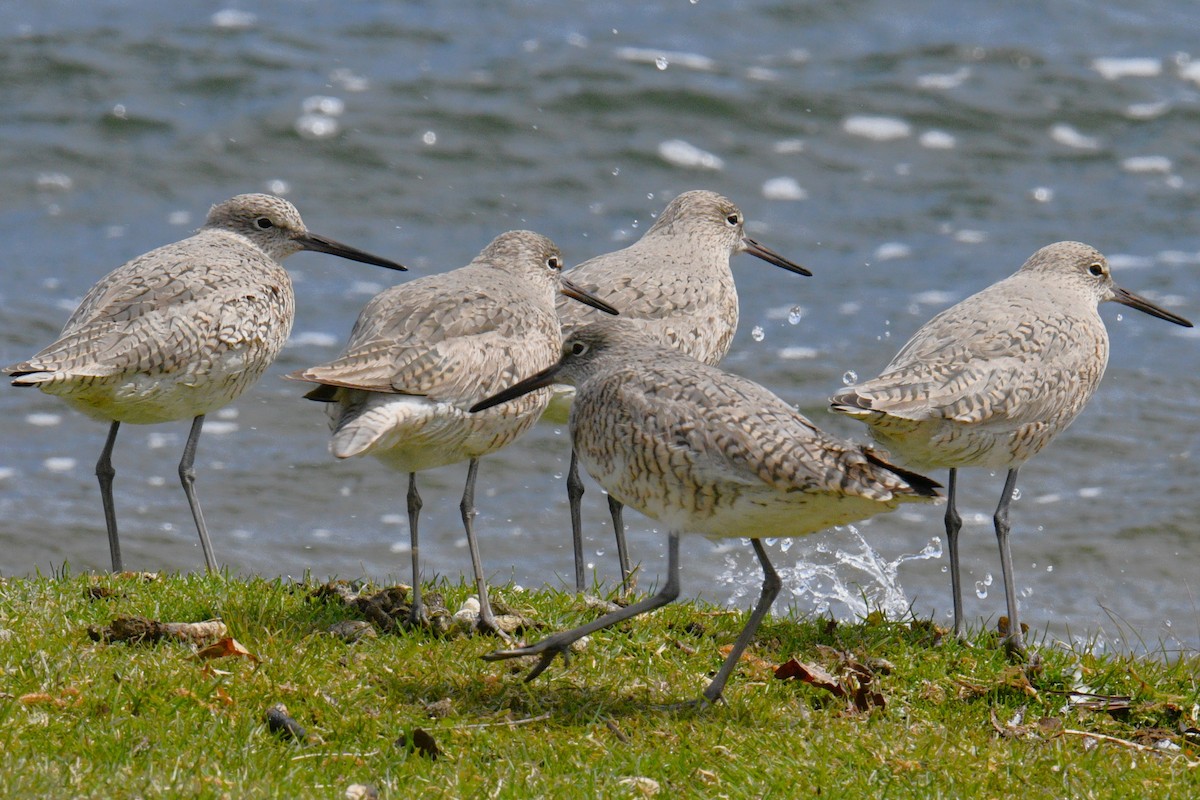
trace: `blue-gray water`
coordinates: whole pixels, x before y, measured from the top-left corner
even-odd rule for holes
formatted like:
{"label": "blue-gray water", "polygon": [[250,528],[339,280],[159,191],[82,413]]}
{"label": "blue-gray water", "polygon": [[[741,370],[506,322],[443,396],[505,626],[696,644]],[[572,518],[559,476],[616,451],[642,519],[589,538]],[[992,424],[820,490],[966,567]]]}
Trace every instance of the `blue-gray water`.
{"label": "blue-gray water", "polygon": [[[1118,282],[1196,320],[1199,316],[1200,59],[1192,1],[1026,3],[980,6],[951,1],[699,3],[244,3],[50,2],[0,5],[0,124],[4,144],[0,363],[23,359],[51,341],[86,288],[122,261],[194,230],[210,204],[242,191],[279,191],[297,203],[311,229],[404,262],[415,276],[463,265],[498,231],[525,226],[555,238],[572,264],[631,241],[680,190],[711,187],[741,203],[756,237],[815,272],[803,279],[743,256],[735,262],[743,319],[726,367],[768,385],[830,430],[859,437],[863,432],[823,407],[848,372],[872,376],[931,314],[1013,271],[1034,249],[1058,239],[1082,239],[1110,255]],[[1197,335],[1116,305],[1102,309],[1114,341],[1108,375],[1080,421],[1023,469],[1013,513],[1017,579],[1026,621],[1059,637],[1097,638],[1113,648],[1200,648],[1200,440]],[[279,375],[335,356],[360,307],[376,290],[406,277],[312,253],[290,259],[299,308],[291,345],[259,384],[225,412],[212,415],[198,454],[199,488],[219,559],[240,574],[406,577],[403,479],[368,459],[335,464],[327,454],[324,415]],[[0,574],[108,567],[108,554],[93,467],[106,430],[44,394],[0,386]],[[572,573],[564,492],[565,432],[547,426],[482,463],[478,522],[485,559],[496,579],[559,584]],[[116,452],[117,502],[127,565],[143,569],[196,569],[202,562],[175,470],[188,422],[122,429]],[[1002,613],[1003,597],[990,519],[1003,477],[972,469],[962,473],[968,612],[976,622]],[[458,576],[468,565],[457,509],[464,466],[422,474],[426,572]],[[686,540],[684,593],[724,601],[757,588],[758,573],[747,547]],[[938,509],[880,516],[860,530],[884,563],[922,550],[941,534]],[[916,611],[949,622],[945,557],[901,562],[894,576]],[[611,584],[616,569],[601,492],[592,484],[584,508],[597,574]],[[775,554],[786,569],[857,547],[845,532],[813,536]],[[649,581],[663,569],[663,542],[644,518],[630,511],[631,546]],[[860,580],[865,573],[845,567],[838,580]]]}

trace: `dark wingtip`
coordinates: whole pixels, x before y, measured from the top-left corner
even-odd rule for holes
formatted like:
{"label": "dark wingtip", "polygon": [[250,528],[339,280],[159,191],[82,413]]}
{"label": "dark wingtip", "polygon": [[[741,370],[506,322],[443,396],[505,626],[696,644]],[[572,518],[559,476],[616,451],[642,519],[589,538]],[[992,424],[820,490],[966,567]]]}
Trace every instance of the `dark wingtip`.
{"label": "dark wingtip", "polygon": [[940,497],[938,490],[943,488],[942,484],[922,474],[899,467],[885,460],[874,452],[871,448],[863,447],[861,453],[872,463],[890,471],[902,478],[912,487],[917,495],[927,497]]}

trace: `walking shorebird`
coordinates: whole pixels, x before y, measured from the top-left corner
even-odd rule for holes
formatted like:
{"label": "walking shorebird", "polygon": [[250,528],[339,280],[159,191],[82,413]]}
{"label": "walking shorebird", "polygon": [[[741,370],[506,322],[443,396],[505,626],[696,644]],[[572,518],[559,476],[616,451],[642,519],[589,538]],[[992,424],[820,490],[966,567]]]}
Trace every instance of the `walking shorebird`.
{"label": "walking shorebird", "polygon": [[570,414],[571,437],[580,462],[611,495],[656,520],[669,531],[667,583],[656,594],[577,628],[555,634],[534,644],[483,656],[490,661],[540,654],[541,661],[526,678],[531,681],[581,637],[669,603],[679,595],[679,536],[684,533],[749,538],[764,572],[761,595],[747,623],[713,681],[702,694],[705,701],[715,702],[782,585],[759,539],[766,537],[796,537],[871,516],[906,502],[936,502],[938,483],[891,465],[870,450],[826,435],[787,403],[759,385],[683,355],[621,319],[591,323],[566,336],[560,362],[473,406],[472,412],[497,407],[555,382],[567,382],[578,389]]}
{"label": "walking shorebird", "polygon": [[1019,468],[1076,419],[1098,386],[1108,361],[1109,341],[1097,305],[1111,300],[1176,324],[1191,328],[1191,322],[1115,285],[1106,259],[1092,247],[1076,242],[1061,242],[1039,249],[1016,273],[938,314],[913,335],[879,377],[842,390],[831,399],[832,409],[866,422],[874,439],[913,469],[949,468],[948,497],[945,524],[951,570],[955,634],[965,636],[958,547],[961,520],[954,506],[958,467],[1007,468],[1007,477],[994,518],[1007,602],[1009,647],[1021,651],[1023,645],[1012,572],[1008,515]]}
{"label": "walking shorebird", "polygon": [[294,289],[281,260],[304,249],[398,270],[404,266],[309,232],[295,207],[286,200],[266,194],[243,194],[212,207],[204,224],[193,236],[146,253],[106,275],[86,295],[55,342],[30,359],[3,368],[17,386],[35,386],[93,418],[112,423],[97,465],[113,571],[123,570],[112,491],[115,472],[110,459],[120,423],[153,424],[188,418],[193,420],[178,472],[197,528],[207,568],[218,568],[195,490],[194,458],[205,415],[230,403],[254,383],[277,356],[291,330],[294,316]]}
{"label": "walking shorebird", "polygon": [[[729,350],[739,319],[738,295],[730,267],[731,256],[743,252],[805,277],[812,273],[745,235],[743,213],[732,201],[712,191],[687,191],[671,201],[644,235],[629,247],[590,259],[568,272],[576,285],[594,292],[620,309],[622,319],[631,322],[658,341],[704,363],[716,366]],[[583,591],[585,581],[580,505],[584,488],[573,451],[567,478],[574,549],[576,591]],[[630,571],[620,504],[610,493],[607,500],[612,517],[623,584],[629,589]],[[558,308],[564,335],[601,317],[588,308],[559,299]],[[564,421],[573,392],[560,390],[553,399],[548,417]]]}
{"label": "walking shorebird", "polygon": [[468,407],[482,397],[514,382],[520,376],[552,364],[563,340],[554,305],[558,292],[614,314],[615,310],[562,276],[563,259],[557,247],[546,237],[527,231],[513,231],[499,235],[467,266],[393,287],[374,297],[360,313],[343,354],[334,361],[290,374],[289,378],[322,384],[305,397],[330,403],[331,452],[339,460],[368,453],[394,469],[409,473],[408,504],[413,582],[410,623],[424,621],[419,572],[418,517],[422,503],[416,487],[416,472],[468,460],[467,479],[460,507],[480,602],[480,626],[502,635],[490,605],[474,529],[474,489],[479,459],[513,442],[537,421],[550,399],[546,390],[483,415],[468,414]]}

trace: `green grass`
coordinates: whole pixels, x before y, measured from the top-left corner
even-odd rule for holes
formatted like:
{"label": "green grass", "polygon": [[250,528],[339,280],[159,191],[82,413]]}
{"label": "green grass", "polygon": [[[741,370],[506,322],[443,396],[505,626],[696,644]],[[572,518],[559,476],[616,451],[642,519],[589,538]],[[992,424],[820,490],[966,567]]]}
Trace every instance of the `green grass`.
{"label": "green grass", "polygon": [[[0,797],[344,797],[353,784],[370,784],[381,797],[643,797],[655,791],[662,797],[1200,797],[1200,734],[1199,657],[1159,660],[1039,647],[1042,669],[1030,672],[1011,664],[991,633],[979,632],[969,646],[940,638],[928,621],[834,623],[770,617],[727,687],[726,703],[699,711],[662,707],[697,697],[747,617],[687,601],[598,634],[566,666],[559,660],[532,684],[521,681],[527,662],[484,663],[479,656],[500,646],[495,638],[407,632],[347,643],[324,631],[355,613],[333,601],[312,598],[315,586],[184,574],[147,582],[127,575],[0,580]],[[89,639],[87,627],[135,613],[169,623],[222,618],[235,638],[258,658],[197,659],[185,643],[105,644]],[[819,686],[773,678],[772,667],[794,657],[838,672],[838,653],[872,668],[885,704],[864,712]],[[573,595],[551,591],[521,592],[499,587],[499,600],[547,627],[529,637],[583,622],[598,614]],[[309,734],[299,742],[270,732],[264,715],[281,702]],[[1069,707],[1065,692],[1083,685],[1096,695],[1129,697],[1116,711]],[[404,744],[417,727],[430,733],[443,754],[435,759]],[[462,585],[441,585],[452,611],[470,592]],[[113,590],[111,597],[96,597],[95,586]]]}

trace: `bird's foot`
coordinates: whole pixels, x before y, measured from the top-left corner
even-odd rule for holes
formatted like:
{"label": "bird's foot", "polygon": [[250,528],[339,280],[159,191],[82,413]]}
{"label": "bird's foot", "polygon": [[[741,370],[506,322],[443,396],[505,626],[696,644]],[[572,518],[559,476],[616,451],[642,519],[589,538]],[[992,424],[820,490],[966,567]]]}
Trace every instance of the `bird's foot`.
{"label": "bird's foot", "polygon": [[544,671],[557,656],[562,655],[564,662],[569,660],[571,646],[579,637],[555,634],[532,645],[506,650],[501,650],[486,654],[482,658],[487,661],[495,661],[532,656],[542,656],[539,662],[525,678],[526,682],[532,681]]}

